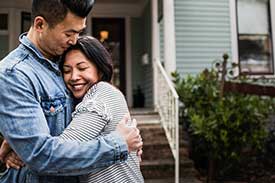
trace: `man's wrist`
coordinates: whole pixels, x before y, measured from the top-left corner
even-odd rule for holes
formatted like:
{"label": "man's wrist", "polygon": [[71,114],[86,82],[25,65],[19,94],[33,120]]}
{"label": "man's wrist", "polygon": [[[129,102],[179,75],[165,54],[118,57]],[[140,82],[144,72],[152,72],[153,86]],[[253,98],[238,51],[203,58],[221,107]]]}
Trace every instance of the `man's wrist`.
{"label": "man's wrist", "polygon": [[128,148],[127,144],[125,140],[118,132],[115,131],[111,133],[111,138],[115,148],[115,161],[118,162],[123,162],[127,160],[128,156]]}

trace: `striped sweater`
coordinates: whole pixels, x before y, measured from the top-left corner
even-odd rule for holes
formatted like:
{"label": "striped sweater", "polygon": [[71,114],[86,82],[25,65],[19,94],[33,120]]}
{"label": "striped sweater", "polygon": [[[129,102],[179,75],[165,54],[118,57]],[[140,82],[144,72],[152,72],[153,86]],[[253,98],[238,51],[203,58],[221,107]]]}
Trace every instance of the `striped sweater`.
{"label": "striped sweater", "polygon": [[[110,84],[105,82],[99,82],[91,87],[83,98],[82,102],[77,105],[75,110],[72,116],[73,118],[70,124],[64,131],[60,136],[61,140],[65,140],[87,141],[95,138],[101,135],[105,135],[115,130],[116,126],[121,120],[126,113],[129,113],[128,107],[125,99],[123,95],[120,91]],[[82,183],[102,183],[100,182],[109,183],[143,183],[144,181],[140,169],[139,161],[136,152],[131,152],[128,157],[126,162],[113,165],[109,166],[109,167],[95,173],[92,173],[86,176],[81,176],[80,179]]]}

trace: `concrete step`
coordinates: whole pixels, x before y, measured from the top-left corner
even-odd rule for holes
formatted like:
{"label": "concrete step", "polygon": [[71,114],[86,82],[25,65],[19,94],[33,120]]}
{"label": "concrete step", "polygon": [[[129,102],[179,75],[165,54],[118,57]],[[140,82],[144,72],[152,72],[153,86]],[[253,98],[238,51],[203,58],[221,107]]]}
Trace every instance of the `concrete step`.
{"label": "concrete step", "polygon": [[[174,159],[162,159],[161,161],[159,160],[153,160],[147,161],[149,160],[143,161],[141,163],[141,170],[145,179],[162,179],[173,178],[175,173],[175,168]],[[200,177],[198,172],[194,167],[194,163],[190,159],[184,158],[186,159],[181,159],[180,164],[180,176],[184,178],[196,178]]]}
{"label": "concrete step", "polygon": [[[170,178],[168,179],[147,179],[146,178],[145,183],[175,183],[175,179],[174,178]],[[180,178],[179,182],[182,183],[203,183],[203,182],[198,180],[194,178]]]}
{"label": "concrete step", "polygon": [[150,115],[131,115],[132,119],[136,119],[138,124],[160,124],[160,118],[158,114],[154,114]]}
{"label": "concrete step", "polygon": [[145,183],[174,183],[175,181],[175,179],[173,178],[169,178],[165,179],[147,179],[146,178]]}
{"label": "concrete step", "polygon": [[173,160],[172,152],[171,151],[168,143],[164,143],[166,144],[152,144],[146,145],[146,143],[143,147],[143,153],[142,158],[144,161],[147,160],[156,160],[160,158],[161,157],[163,159],[169,159]]}
{"label": "concrete step", "polygon": [[156,160],[152,161],[142,161],[141,164],[141,170],[144,177],[144,179],[165,179],[169,178],[174,177],[174,160]]}
{"label": "concrete step", "polygon": [[133,115],[142,115],[153,114],[158,113],[152,108],[131,108],[130,110],[130,114]]}
{"label": "concrete step", "polygon": [[161,143],[167,141],[167,140],[164,129],[162,128],[160,124],[144,124],[140,125],[139,123],[138,127],[141,133],[144,143],[148,143],[155,144]]}
{"label": "concrete step", "polygon": [[156,112],[152,109],[145,109],[147,108],[143,109],[142,108],[138,109],[132,109],[130,110],[131,118],[133,119],[135,118],[137,120],[138,124],[159,124],[160,122],[160,117],[158,113],[159,112]]}
{"label": "concrete step", "polygon": [[[141,170],[145,179],[145,183],[154,183],[156,182],[161,183],[163,182],[170,183],[174,182],[175,170],[174,172],[175,167],[173,154],[172,153],[164,130],[160,123],[160,119],[159,114],[151,110],[138,109],[136,110],[131,110],[131,117],[137,119],[139,128],[144,142],[143,148],[143,152],[141,166]],[[181,182],[188,183],[200,183],[198,180],[199,175],[197,171],[194,167],[193,161],[189,159],[189,139],[188,134],[184,131],[181,125],[179,130],[180,144],[180,150],[179,154],[180,158],[180,170]]]}

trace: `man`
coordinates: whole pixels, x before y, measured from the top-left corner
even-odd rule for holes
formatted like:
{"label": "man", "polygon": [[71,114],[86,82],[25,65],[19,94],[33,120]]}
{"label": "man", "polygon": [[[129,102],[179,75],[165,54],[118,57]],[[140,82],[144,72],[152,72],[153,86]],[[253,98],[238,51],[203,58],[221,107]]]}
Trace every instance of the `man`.
{"label": "man", "polygon": [[0,131],[11,147],[19,156],[24,162],[27,165],[18,170],[14,169],[8,169],[1,178],[0,182],[7,182],[12,183],[21,182],[33,183],[40,182],[44,183],[64,182],[68,183],[77,182],[77,175],[84,174],[91,172],[118,162],[122,162],[127,159],[128,151],[139,149],[143,145],[139,138],[139,131],[135,128],[130,128],[122,124],[119,125],[117,131],[97,140],[81,143],[72,141],[63,143],[54,137],[60,134],[69,123],[72,110],[72,101],[63,82],[62,76],[58,68],[58,56],[62,54],[69,46],[75,44],[79,35],[85,28],[86,17],[90,11],[93,5],[93,0],[33,0],[32,5],[32,25],[28,33],[20,36],[20,45],[0,62],[0,84],[2,87],[0,94],[1,101],[0,110]]}

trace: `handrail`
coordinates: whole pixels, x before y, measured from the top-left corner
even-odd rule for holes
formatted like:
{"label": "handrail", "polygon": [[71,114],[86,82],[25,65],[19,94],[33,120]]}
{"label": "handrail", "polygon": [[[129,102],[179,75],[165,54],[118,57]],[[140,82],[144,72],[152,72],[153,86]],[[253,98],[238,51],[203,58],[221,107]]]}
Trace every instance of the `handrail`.
{"label": "handrail", "polygon": [[159,60],[155,59],[154,62],[154,68],[157,70],[155,71],[156,77],[155,86],[156,94],[155,98],[156,102],[156,110],[159,112],[161,120],[161,124],[163,127],[171,149],[173,155],[175,160],[175,183],[179,183],[179,126],[178,122],[179,116],[179,97],[174,87],[172,82],[169,78],[165,70],[161,64]]}

